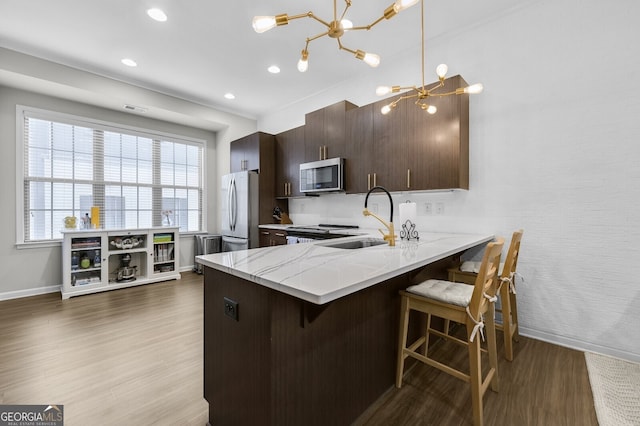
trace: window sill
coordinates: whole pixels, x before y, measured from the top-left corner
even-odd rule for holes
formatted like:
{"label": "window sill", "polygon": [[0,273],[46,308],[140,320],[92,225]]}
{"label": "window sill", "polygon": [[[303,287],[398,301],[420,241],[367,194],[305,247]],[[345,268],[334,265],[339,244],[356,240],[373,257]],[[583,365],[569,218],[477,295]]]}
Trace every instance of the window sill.
{"label": "window sill", "polygon": [[25,249],[35,249],[40,248],[57,247],[61,247],[62,243],[62,240],[52,240],[50,241],[28,242],[22,242],[16,243],[16,249],[20,250]]}

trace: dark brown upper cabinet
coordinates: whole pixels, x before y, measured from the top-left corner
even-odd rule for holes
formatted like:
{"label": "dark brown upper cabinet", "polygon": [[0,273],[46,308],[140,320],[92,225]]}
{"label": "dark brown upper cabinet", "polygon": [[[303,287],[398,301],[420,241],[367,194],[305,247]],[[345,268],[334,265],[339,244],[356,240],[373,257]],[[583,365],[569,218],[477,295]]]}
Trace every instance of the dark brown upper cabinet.
{"label": "dark brown upper cabinet", "polygon": [[[362,193],[377,185],[382,186],[391,191],[414,191],[452,189],[469,189],[468,165],[469,157],[469,138],[468,95],[454,95],[443,97],[429,97],[427,101],[437,107],[437,114],[431,115],[414,104],[415,99],[407,99],[399,102],[389,114],[383,115],[380,111],[382,107],[399,98],[395,96],[349,111],[347,115],[347,163],[346,189],[347,193]],[[448,92],[467,85],[460,75],[446,79],[444,88],[438,89],[439,93]]]}
{"label": "dark brown upper cabinet", "polygon": [[272,211],[275,205],[275,138],[273,135],[261,132],[257,132],[230,143],[230,169],[232,173],[247,170],[259,171],[259,224],[273,223]]}
{"label": "dark brown upper cabinet", "polygon": [[375,171],[374,161],[376,160],[376,155],[373,136],[373,103],[359,108],[348,110],[346,117],[347,139],[345,158],[345,189],[347,193],[362,193],[368,191],[371,184],[372,175]]}
{"label": "dark brown upper cabinet", "polygon": [[230,172],[236,172],[250,170],[259,170],[261,165],[261,156],[273,156],[273,154],[268,154],[263,146],[270,145],[273,150],[273,135],[261,132],[257,132],[231,142],[230,148]]}
{"label": "dark brown upper cabinet", "polygon": [[[404,151],[397,168],[404,179],[400,179],[401,184],[396,190],[420,190],[469,189],[469,94],[442,97],[428,97],[429,103],[437,107],[437,112],[432,116],[416,106],[409,99],[405,111],[407,124],[403,147]],[[445,80],[445,86],[437,91],[441,93],[454,91],[458,88],[468,86],[461,76],[457,75]]]}
{"label": "dark brown upper cabinet", "polygon": [[[281,198],[299,196],[299,163],[335,157],[345,157],[345,189],[347,193],[365,193],[374,186],[382,186],[391,191],[414,191],[460,189],[469,189],[469,94],[442,97],[432,96],[427,100],[439,110],[432,116],[414,104],[415,99],[402,100],[387,116],[380,112],[382,107],[402,95],[398,95],[359,108],[346,101],[340,102],[307,114],[305,125],[285,132],[277,136],[278,141],[276,195]],[[448,92],[467,85],[460,75],[445,79],[445,86],[437,91],[440,93]]]}
{"label": "dark brown upper cabinet", "polygon": [[305,162],[317,161],[329,158],[340,157],[344,157],[345,153],[346,129],[346,112],[351,109],[358,107],[347,101],[342,101],[312,112],[306,114],[305,119]]}
{"label": "dark brown upper cabinet", "polygon": [[282,198],[300,196],[299,179],[299,165],[304,162],[305,150],[305,127],[301,126],[296,128],[285,131],[275,136],[276,144],[276,197]]}

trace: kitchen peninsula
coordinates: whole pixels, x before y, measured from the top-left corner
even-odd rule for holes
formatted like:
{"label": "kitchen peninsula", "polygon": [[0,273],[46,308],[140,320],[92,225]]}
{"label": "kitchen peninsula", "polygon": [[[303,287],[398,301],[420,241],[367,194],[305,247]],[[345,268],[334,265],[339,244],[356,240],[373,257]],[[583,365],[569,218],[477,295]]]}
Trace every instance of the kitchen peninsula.
{"label": "kitchen peninsula", "polygon": [[209,404],[209,423],[217,425],[246,424],[279,425],[346,425],[351,423],[394,383],[399,311],[398,289],[406,288],[417,273],[426,267],[434,277],[450,264],[452,257],[470,248],[484,244],[492,239],[493,235],[422,233],[419,242],[397,241],[395,247],[380,245],[356,249],[330,247],[338,243],[381,237],[373,233],[369,235],[200,256],[196,260],[205,266],[204,301],[204,395]]}

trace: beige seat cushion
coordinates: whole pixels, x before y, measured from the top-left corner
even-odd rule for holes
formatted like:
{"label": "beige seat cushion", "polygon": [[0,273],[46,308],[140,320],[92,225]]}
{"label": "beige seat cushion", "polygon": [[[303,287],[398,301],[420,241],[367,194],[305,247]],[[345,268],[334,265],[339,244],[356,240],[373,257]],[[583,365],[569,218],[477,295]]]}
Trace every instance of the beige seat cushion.
{"label": "beige seat cushion", "polygon": [[458,283],[442,280],[438,280],[430,279],[419,284],[408,287],[406,291],[420,296],[458,306],[465,307],[469,305],[473,292],[474,286],[462,283]]}
{"label": "beige seat cushion", "polygon": [[[460,271],[465,272],[467,272],[478,273],[482,262],[478,261],[464,261],[460,266]],[[504,262],[501,262],[499,266],[499,275],[501,275],[505,264]]]}

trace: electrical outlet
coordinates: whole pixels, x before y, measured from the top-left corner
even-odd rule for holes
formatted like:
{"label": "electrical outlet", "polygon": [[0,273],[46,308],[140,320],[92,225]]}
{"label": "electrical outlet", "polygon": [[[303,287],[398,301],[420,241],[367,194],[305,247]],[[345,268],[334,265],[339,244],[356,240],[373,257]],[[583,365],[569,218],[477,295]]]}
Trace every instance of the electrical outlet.
{"label": "electrical outlet", "polygon": [[424,204],[424,213],[428,215],[432,214],[432,203],[428,202]]}
{"label": "electrical outlet", "polygon": [[369,208],[370,212],[375,213],[373,214],[378,214],[378,204],[376,203],[372,203]]}
{"label": "electrical outlet", "polygon": [[444,210],[445,208],[444,203],[440,202],[438,203],[436,203],[436,214],[440,215],[444,214]]}
{"label": "electrical outlet", "polygon": [[226,297],[224,297],[224,311],[225,315],[226,315],[237,321],[239,321],[239,306],[238,302],[232,300]]}

